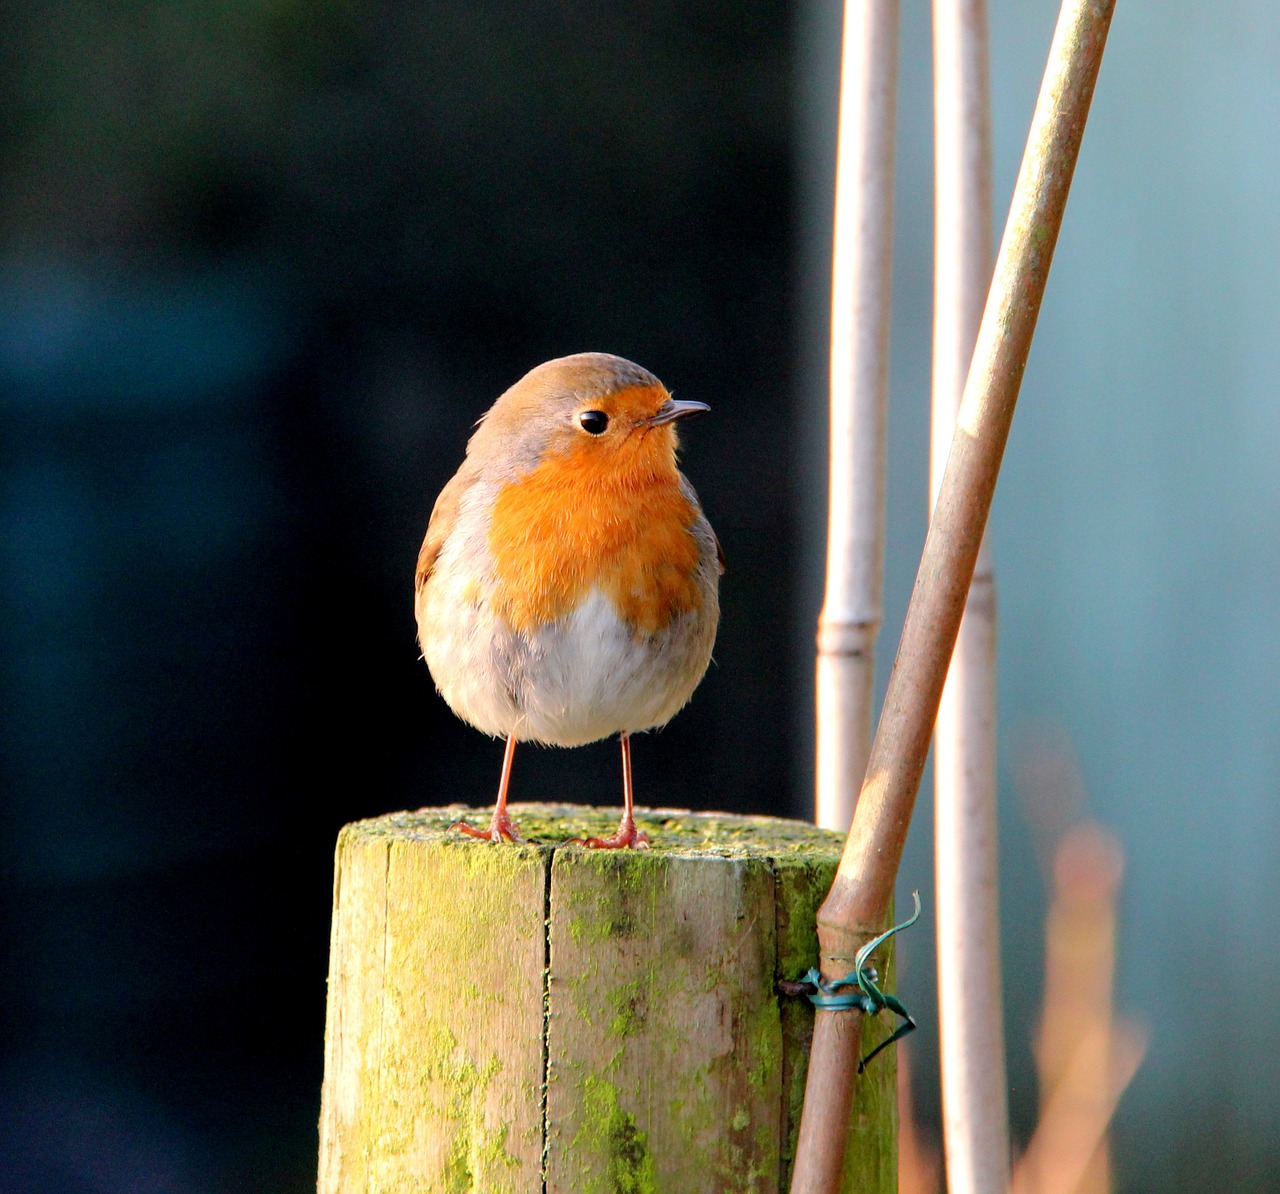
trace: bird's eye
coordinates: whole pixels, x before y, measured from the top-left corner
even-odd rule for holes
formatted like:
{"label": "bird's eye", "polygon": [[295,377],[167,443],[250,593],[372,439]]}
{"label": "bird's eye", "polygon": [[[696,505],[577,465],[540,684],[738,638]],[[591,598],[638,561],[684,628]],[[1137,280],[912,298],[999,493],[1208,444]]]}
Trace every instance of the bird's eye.
{"label": "bird's eye", "polygon": [[605,432],[609,423],[609,417],[605,412],[597,410],[588,410],[580,413],[578,417],[579,422],[584,431],[593,436],[597,436]]}

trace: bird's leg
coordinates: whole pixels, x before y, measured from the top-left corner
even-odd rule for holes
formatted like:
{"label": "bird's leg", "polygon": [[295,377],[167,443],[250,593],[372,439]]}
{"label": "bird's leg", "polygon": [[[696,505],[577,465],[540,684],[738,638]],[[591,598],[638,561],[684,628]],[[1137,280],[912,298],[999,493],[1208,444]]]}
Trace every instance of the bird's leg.
{"label": "bird's leg", "polygon": [[618,829],[611,837],[576,839],[578,843],[589,848],[603,849],[648,848],[649,842],[648,835],[637,828],[634,820],[632,775],[629,733],[623,732],[621,736],[623,770],[624,812]]}
{"label": "bird's leg", "polygon": [[507,811],[507,798],[516,741],[514,735],[507,738],[498,793],[494,811],[489,828],[485,830],[477,829],[462,821],[454,823],[450,828],[457,829],[475,838],[497,842],[504,840],[521,843],[523,839]]}

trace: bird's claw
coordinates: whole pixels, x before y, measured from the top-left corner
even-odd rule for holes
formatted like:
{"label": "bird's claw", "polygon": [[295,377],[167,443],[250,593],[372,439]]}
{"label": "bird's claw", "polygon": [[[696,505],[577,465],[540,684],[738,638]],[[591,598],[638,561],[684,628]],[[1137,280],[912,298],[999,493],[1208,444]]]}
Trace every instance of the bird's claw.
{"label": "bird's claw", "polygon": [[523,843],[524,839],[515,824],[505,812],[495,812],[488,829],[478,829],[464,821],[455,822],[450,826],[451,830],[459,830],[471,837],[496,843],[504,840],[516,843]]}
{"label": "bird's claw", "polygon": [[649,836],[636,826],[634,820],[624,820],[616,832],[608,837],[588,837],[571,839],[569,844],[591,849],[649,849]]}

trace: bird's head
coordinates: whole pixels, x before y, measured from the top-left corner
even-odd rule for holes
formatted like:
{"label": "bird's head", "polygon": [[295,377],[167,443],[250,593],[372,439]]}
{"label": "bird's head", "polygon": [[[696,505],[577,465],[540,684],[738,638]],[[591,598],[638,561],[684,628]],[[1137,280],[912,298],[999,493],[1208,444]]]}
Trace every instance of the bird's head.
{"label": "bird's head", "polygon": [[485,415],[468,448],[483,466],[513,479],[544,463],[559,459],[577,479],[606,478],[675,470],[676,422],[709,409],[701,402],[675,400],[656,377],[631,361],[604,353],[584,353],[551,360],[533,369],[505,392]]}

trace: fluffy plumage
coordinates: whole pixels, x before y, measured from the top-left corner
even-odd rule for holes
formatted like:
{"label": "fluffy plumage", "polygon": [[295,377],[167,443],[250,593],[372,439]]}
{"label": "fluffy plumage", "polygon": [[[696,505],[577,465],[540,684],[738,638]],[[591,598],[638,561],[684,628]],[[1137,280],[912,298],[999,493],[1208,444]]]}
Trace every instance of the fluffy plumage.
{"label": "fluffy plumage", "polygon": [[[567,747],[622,733],[625,758],[628,734],[663,725],[688,701],[709,664],[719,617],[718,579],[723,567],[718,543],[689,482],[677,469],[675,421],[706,407],[674,400],[652,373],[608,354],[580,354],[541,364],[504,393],[483,418],[468,445],[466,458],[435,504],[417,566],[415,610],[423,653],[440,693],[459,717],[488,734]],[[498,803],[505,808],[505,782]]]}

